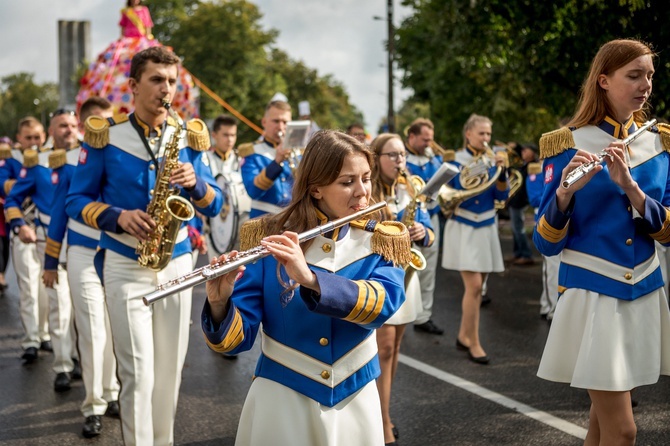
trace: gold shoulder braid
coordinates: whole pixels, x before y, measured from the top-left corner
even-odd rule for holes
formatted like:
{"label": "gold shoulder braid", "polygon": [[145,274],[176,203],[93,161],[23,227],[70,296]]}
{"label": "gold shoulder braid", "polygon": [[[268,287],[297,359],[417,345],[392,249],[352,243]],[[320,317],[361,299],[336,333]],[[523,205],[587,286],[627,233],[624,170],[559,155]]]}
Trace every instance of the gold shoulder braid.
{"label": "gold shoulder braid", "polygon": [[240,157],[244,158],[253,154],[254,152],[254,144],[252,143],[246,143],[239,145],[237,149],[237,152]]}
{"label": "gold shoulder braid", "polygon": [[67,160],[66,155],[66,150],[62,149],[55,149],[49,156],[48,163],[49,161],[49,168],[56,169],[61,167],[66,164]]}
{"label": "gold shoulder braid", "polygon": [[7,144],[0,144],[0,160],[3,160],[8,159],[12,157],[11,147]]}
{"label": "gold shoulder braid", "polygon": [[538,162],[532,162],[528,164],[527,169],[527,173],[530,175],[536,174],[535,175],[542,173],[542,163]]}
{"label": "gold shoulder braid", "polygon": [[455,151],[453,150],[448,149],[444,151],[443,160],[443,162],[451,162],[455,161]]}
{"label": "gold shoulder braid", "polygon": [[395,221],[378,222],[374,220],[358,220],[351,223],[351,226],[371,232],[374,232],[371,241],[371,247],[373,252],[382,256],[385,260],[390,261],[397,265],[407,265],[411,260],[411,243],[408,230],[402,223]]}
{"label": "gold shoulder braid", "polygon": [[266,236],[266,229],[265,218],[261,217],[251,219],[244,223],[240,229],[240,251],[245,251],[260,245],[260,241]]}
{"label": "gold shoulder braid", "polygon": [[195,150],[200,152],[208,150],[211,145],[209,133],[206,124],[198,118],[189,120],[186,124],[188,146]]}
{"label": "gold shoulder braid", "polygon": [[539,141],[540,151],[540,158],[543,159],[551,157],[559,154],[570,148],[574,148],[575,144],[572,132],[568,127],[562,127],[562,128],[543,134]]}
{"label": "gold shoulder braid", "polygon": [[30,168],[35,166],[39,163],[38,153],[36,150],[32,149],[26,149],[23,153],[23,167]]}
{"label": "gold shoulder braid", "polygon": [[662,146],[665,151],[670,152],[670,125],[661,123],[662,124],[657,124],[657,126],[660,136]]}
{"label": "gold shoulder braid", "polygon": [[99,116],[89,116],[85,122],[85,127],[84,142],[91,147],[100,149],[106,146],[109,142],[109,129],[110,125],[106,119]]}

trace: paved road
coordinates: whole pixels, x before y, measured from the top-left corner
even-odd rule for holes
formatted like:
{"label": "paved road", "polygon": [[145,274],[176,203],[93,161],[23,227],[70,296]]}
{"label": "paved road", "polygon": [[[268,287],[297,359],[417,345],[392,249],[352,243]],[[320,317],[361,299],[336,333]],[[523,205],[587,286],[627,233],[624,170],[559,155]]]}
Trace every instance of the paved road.
{"label": "paved road", "polygon": [[[489,366],[474,365],[454,344],[458,328],[462,287],[457,273],[441,271],[438,278],[434,320],[447,331],[444,336],[434,336],[408,330],[402,346],[403,358],[397,374],[391,408],[394,421],[400,430],[400,445],[580,445],[586,428],[589,405],[587,392],[540,380],[535,375],[549,327],[538,315],[541,267],[537,264],[529,267],[511,267],[504,274],[491,276],[489,287],[493,302],[482,311],[482,342],[492,359]],[[81,382],[75,382],[72,390],[64,394],[54,393],[50,354],[43,354],[33,366],[22,366],[20,340],[22,330],[18,315],[17,291],[14,284],[0,301],[0,445],[121,445],[119,420],[104,417],[104,434],[93,440],[84,440],[80,434],[83,418],[78,409],[84,393]],[[250,382],[259,347],[231,362],[206,349],[197,321],[204,297],[203,289],[195,289],[190,346],[184,370],[174,439],[178,445],[233,445],[239,414]],[[670,378],[662,377],[658,384],[638,389],[636,395],[640,405],[634,410],[638,427],[638,445],[670,445]],[[503,250],[509,255],[511,239],[503,236]]]}

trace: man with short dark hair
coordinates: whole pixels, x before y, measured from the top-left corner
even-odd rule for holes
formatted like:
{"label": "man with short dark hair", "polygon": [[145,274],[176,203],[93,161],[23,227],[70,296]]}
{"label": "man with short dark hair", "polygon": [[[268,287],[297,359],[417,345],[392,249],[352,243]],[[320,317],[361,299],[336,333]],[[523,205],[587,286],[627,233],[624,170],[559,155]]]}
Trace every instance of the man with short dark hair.
{"label": "man with short dark hair", "polygon": [[352,136],[361,142],[366,144],[366,139],[367,135],[363,125],[359,123],[353,123],[347,127],[346,133],[351,136]]}

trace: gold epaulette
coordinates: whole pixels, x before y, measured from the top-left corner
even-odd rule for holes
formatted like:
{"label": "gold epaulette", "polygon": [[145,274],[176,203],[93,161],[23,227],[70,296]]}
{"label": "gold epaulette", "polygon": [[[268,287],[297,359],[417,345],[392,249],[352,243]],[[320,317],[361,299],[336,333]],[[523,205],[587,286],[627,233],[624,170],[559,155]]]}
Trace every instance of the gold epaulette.
{"label": "gold epaulette", "polygon": [[12,157],[11,147],[7,144],[2,143],[4,144],[0,144],[0,160],[3,160],[8,159]]}
{"label": "gold epaulette", "polygon": [[532,162],[528,164],[527,169],[527,173],[530,175],[536,175],[542,173],[542,163],[538,162]]}
{"label": "gold epaulette", "polygon": [[84,142],[92,148],[104,148],[109,142],[109,123],[106,119],[99,116],[89,116],[85,122],[85,127]]}
{"label": "gold epaulette", "polygon": [[39,161],[38,151],[34,149],[25,149],[23,152],[23,167],[31,168],[37,165]]}
{"label": "gold epaulette", "polygon": [[118,114],[114,114],[112,119],[113,121],[113,125],[117,125],[129,121],[129,117],[127,114],[123,113],[116,113]]}
{"label": "gold epaulette", "polygon": [[186,124],[188,146],[195,150],[200,152],[208,150],[211,145],[211,143],[208,129],[205,123],[200,119],[190,119]]}
{"label": "gold epaulette", "polygon": [[385,259],[392,262],[397,265],[407,265],[411,260],[411,243],[408,230],[402,223],[395,221],[391,221],[377,222],[373,220],[358,220],[351,223],[352,227],[374,232],[371,241],[371,247],[373,252],[380,255]]}
{"label": "gold epaulette", "polygon": [[445,150],[443,155],[442,158],[443,158],[443,162],[451,162],[455,161],[455,151],[450,149],[446,149],[448,150]]}
{"label": "gold epaulette", "polygon": [[661,123],[662,124],[656,124],[659,132],[662,145],[665,151],[670,152],[670,125]]}
{"label": "gold epaulette", "polygon": [[254,144],[252,143],[246,143],[239,145],[237,149],[237,152],[240,157],[244,158],[253,154],[254,152]]}
{"label": "gold epaulette", "polygon": [[244,223],[240,229],[240,251],[245,251],[260,245],[260,241],[267,235],[265,231],[267,226],[263,217],[259,217],[251,219]]}
{"label": "gold epaulette", "polygon": [[67,160],[66,154],[66,150],[62,149],[55,149],[49,156],[48,162],[51,169],[56,169],[61,167],[66,164]]}
{"label": "gold epaulette", "polygon": [[551,157],[559,154],[570,148],[574,148],[575,144],[572,132],[568,127],[562,127],[562,128],[543,134],[539,141],[540,153],[540,158],[543,159]]}

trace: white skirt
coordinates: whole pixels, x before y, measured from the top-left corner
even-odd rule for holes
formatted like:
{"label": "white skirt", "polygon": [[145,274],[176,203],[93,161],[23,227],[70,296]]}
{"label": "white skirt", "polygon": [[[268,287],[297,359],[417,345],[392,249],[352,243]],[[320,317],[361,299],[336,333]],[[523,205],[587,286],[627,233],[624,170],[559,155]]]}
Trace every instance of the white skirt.
{"label": "white skirt", "polygon": [[406,297],[405,301],[392,317],[385,322],[385,325],[404,325],[415,321],[419,313],[423,310],[420,283],[418,276],[418,272],[414,271],[407,288],[405,291]]}
{"label": "white skirt", "polygon": [[479,272],[483,273],[504,272],[503,258],[496,224],[476,228],[449,218],[446,224],[444,232],[442,260],[442,267],[449,270]]}
{"label": "white skirt", "polygon": [[662,288],[632,301],[623,300],[581,289],[569,289],[559,298],[537,376],[552,381],[569,383],[573,387],[605,391],[627,391],[639,386],[656,383],[661,375],[670,375],[670,310]]}
{"label": "white skirt", "polygon": [[244,404],[237,432],[236,446],[379,446],[384,445],[384,438],[379,395],[374,379],[357,392],[333,407],[327,407],[281,384],[264,378],[259,377],[254,379]]}

